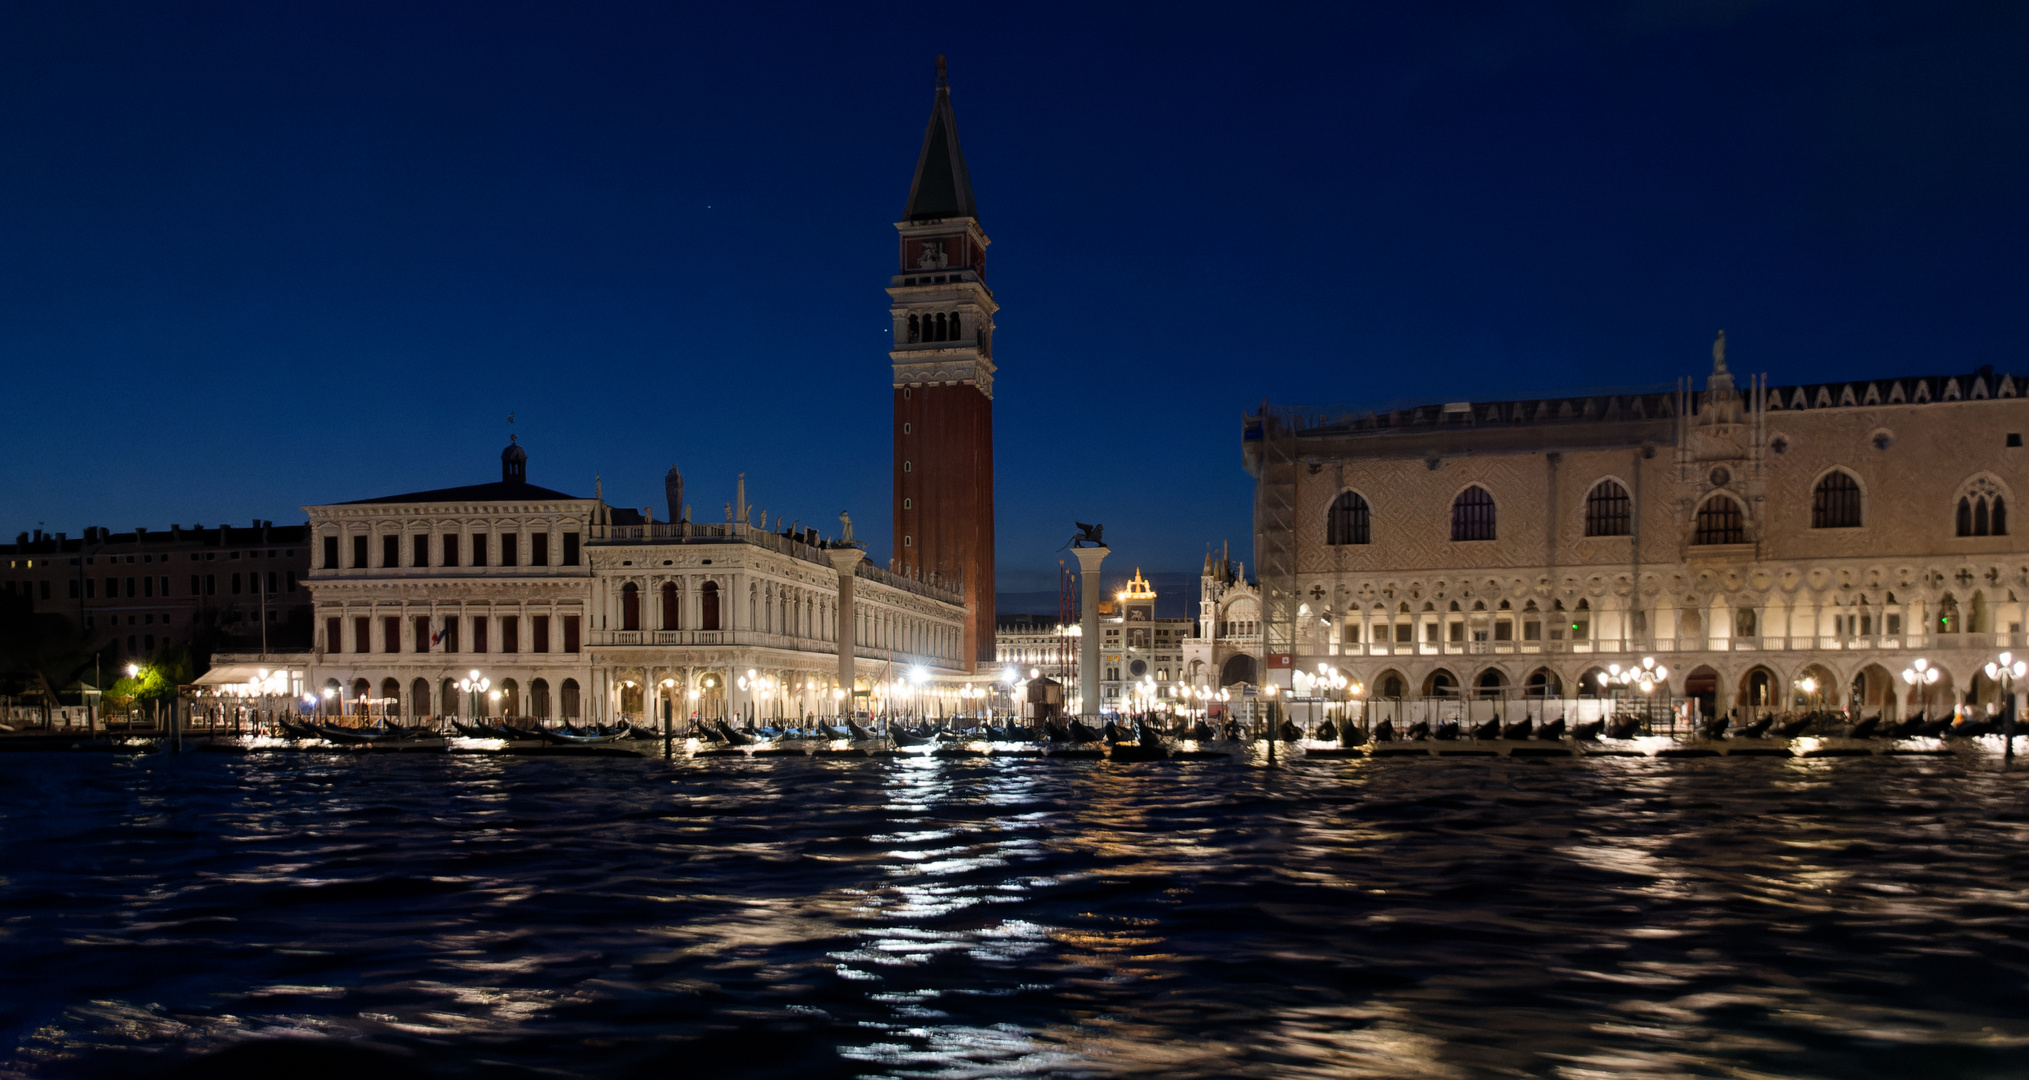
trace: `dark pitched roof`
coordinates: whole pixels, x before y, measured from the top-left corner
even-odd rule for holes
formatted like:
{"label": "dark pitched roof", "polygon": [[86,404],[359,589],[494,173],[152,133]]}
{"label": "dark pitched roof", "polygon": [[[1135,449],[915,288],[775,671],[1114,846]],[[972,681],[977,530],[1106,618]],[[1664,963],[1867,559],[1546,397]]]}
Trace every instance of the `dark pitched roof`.
{"label": "dark pitched roof", "polygon": [[443,502],[496,502],[574,500],[580,497],[526,483],[492,482],[483,484],[424,491],[351,501],[340,505],[357,505],[387,503]]}
{"label": "dark pitched roof", "polygon": [[936,95],[911,187],[904,220],[916,221],[958,217],[977,217],[973,192],[957,132],[943,56],[938,56],[938,83]]}

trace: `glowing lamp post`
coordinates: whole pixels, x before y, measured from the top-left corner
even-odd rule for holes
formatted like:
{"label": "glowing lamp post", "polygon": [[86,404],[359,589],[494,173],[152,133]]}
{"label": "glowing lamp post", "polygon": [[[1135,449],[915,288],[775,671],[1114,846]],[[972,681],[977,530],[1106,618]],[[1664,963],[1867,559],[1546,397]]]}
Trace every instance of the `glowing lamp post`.
{"label": "glowing lamp post", "polygon": [[1921,710],[1927,717],[1929,694],[1929,687],[1940,679],[1939,669],[1931,666],[1926,658],[1918,658],[1900,674],[1906,684],[1913,686],[1921,685],[1923,689],[1921,693]]}
{"label": "glowing lamp post", "polygon": [[2017,716],[2012,687],[2013,680],[2029,673],[2029,662],[2014,659],[2011,653],[2002,652],[1996,660],[1985,665],[1983,669],[1990,680],[1997,680],[2001,683],[2004,700],[2003,715],[2004,760],[2011,762],[2014,755],[2013,744],[2016,733]]}

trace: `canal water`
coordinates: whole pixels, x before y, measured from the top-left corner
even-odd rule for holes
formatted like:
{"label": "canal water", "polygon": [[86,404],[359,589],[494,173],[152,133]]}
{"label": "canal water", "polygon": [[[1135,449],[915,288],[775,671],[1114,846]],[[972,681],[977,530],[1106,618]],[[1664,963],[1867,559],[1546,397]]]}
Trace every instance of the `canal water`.
{"label": "canal water", "polygon": [[1466,760],[1138,764],[1020,760],[563,759],[381,754],[4,755],[0,773],[0,1076],[534,1077],[539,1076],[974,1077],[1007,1076],[1314,1077],[2021,1077],[2029,1074],[2029,816],[2023,775],[1972,749],[1939,758]]}

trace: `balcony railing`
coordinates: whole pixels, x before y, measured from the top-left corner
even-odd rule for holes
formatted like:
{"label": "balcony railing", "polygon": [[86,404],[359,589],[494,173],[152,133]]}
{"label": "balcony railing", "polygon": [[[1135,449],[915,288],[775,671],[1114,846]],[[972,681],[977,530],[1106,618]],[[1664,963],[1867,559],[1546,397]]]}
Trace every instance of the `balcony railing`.
{"label": "balcony railing", "polygon": [[[756,545],[800,560],[828,567],[832,565],[826,548],[806,543],[799,539],[751,526],[729,522],[725,523],[660,523],[638,526],[609,526],[605,536],[595,539],[592,543],[744,543]],[[946,603],[963,606],[963,587],[959,583],[935,584],[893,573],[863,560],[857,566],[855,576]]]}
{"label": "balcony railing", "polygon": [[[1861,636],[1780,636],[1668,638],[1595,638],[1525,641],[1362,642],[1341,644],[1337,655],[1360,656],[1522,655],[1553,654],[1652,654],[1765,651],[1769,652],[1975,650],[1982,651],[2029,648],[2029,633],[1992,633],[1916,634]],[[1317,644],[1305,641],[1305,653],[1318,649]]]}
{"label": "balcony railing", "polygon": [[[808,653],[831,657],[836,655],[836,642],[824,639],[746,630],[595,630],[588,631],[590,646],[599,648],[634,647],[737,646]],[[890,660],[900,663],[926,663],[938,666],[956,666],[956,660],[892,649],[856,644],[854,654],[859,659]]]}

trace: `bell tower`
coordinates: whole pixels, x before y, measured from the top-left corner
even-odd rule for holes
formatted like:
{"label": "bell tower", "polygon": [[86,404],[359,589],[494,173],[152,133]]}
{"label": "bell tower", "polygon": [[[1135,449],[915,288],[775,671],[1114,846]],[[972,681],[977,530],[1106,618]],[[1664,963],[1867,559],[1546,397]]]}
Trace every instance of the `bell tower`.
{"label": "bell tower", "polygon": [[888,287],[893,321],[894,563],[900,573],[962,586],[967,609],[963,661],[969,671],[994,660],[995,602],[992,436],[993,317],[998,308],[984,279],[986,237],[981,228],[953,114],[944,58],[939,56],[935,98],[899,231],[899,266]]}

